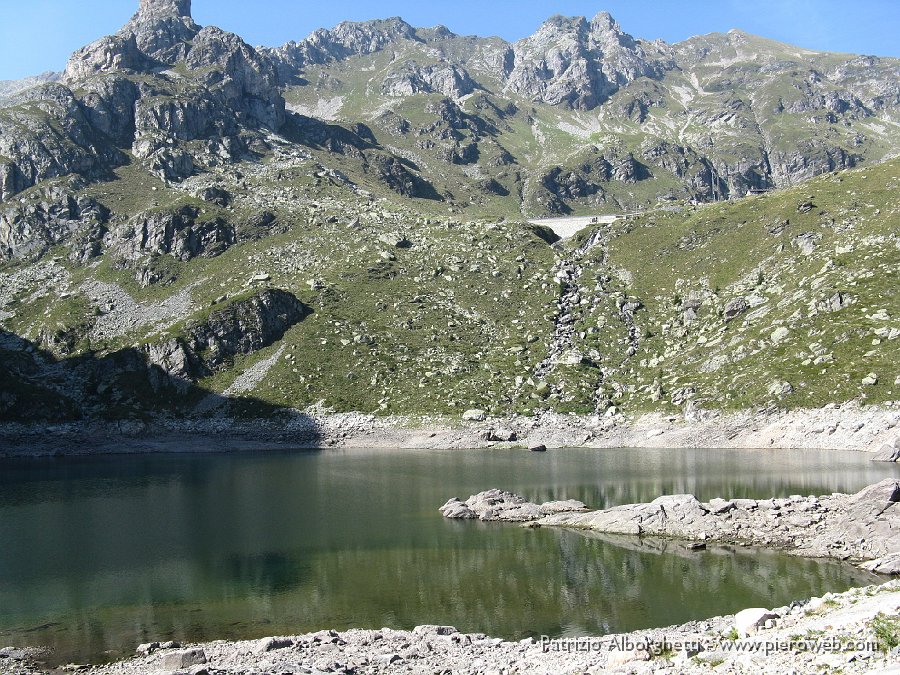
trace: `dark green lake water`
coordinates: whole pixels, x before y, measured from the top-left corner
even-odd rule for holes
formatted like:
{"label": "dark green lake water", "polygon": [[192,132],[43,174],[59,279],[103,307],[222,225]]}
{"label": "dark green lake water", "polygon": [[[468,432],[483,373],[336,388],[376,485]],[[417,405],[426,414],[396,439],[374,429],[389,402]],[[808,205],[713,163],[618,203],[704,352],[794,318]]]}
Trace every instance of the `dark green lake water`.
{"label": "dark green lake water", "polygon": [[254,455],[174,455],[0,462],[0,645],[47,645],[55,649],[54,662],[97,662],[132,653],[138,643],[163,639],[198,641],[300,633],[323,628],[411,628],[422,623],[438,623],[506,638],[598,634],[673,624],[753,606],[777,606],[796,599],[879,581],[845,564],[799,559],[770,552],[716,548],[690,554],[677,544],[493,524],[445,521],[436,510],[451,496],[462,497],[493,487],[508,488],[536,501],[575,498],[597,508],[689,491],[703,500],[718,496],[762,497],[854,491],[883,478],[900,475],[900,466],[873,464],[860,454],[797,451],[621,450],[561,450],[539,455],[518,451],[332,451]]}

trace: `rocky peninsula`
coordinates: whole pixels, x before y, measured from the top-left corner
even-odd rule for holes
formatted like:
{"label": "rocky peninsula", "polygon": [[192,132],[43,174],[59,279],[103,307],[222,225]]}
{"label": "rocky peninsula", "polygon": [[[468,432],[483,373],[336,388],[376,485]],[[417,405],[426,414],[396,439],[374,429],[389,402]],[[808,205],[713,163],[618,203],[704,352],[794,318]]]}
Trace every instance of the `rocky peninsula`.
{"label": "rocky peninsula", "polygon": [[709,542],[738,545],[774,547],[801,556],[847,560],[858,563],[867,570],[885,574],[900,574],[900,481],[887,479],[851,495],[837,493],[819,496],[792,495],[786,498],[764,499],[714,499],[703,503],[693,495],[664,495],[649,503],[623,505],[604,510],[588,511],[582,503],[573,501],[533,504],[521,496],[495,489],[476,494],[465,501],[453,497],[439,509],[446,518],[524,523],[531,527],[561,527],[612,534],[686,539],[698,548]]}

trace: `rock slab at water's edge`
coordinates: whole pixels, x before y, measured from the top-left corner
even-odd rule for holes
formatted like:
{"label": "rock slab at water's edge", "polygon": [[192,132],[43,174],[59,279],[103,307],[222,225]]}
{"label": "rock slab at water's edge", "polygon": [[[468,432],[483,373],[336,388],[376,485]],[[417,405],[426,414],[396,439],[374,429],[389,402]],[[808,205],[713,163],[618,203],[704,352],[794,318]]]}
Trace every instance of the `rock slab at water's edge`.
{"label": "rock slab at water's edge", "polygon": [[507,491],[492,489],[472,496],[464,502],[456,498],[452,498],[441,507],[440,511],[445,518],[454,519],[478,519],[484,521],[530,522],[554,514],[586,511],[586,506],[581,502],[574,500],[548,502],[540,505],[528,502],[525,498]]}

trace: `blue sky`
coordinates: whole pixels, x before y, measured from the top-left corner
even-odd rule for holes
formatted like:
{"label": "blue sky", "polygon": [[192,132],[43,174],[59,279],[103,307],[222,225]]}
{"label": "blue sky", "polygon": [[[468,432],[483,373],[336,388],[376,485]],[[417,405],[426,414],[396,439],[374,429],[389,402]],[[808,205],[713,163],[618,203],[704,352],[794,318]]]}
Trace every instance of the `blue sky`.
{"label": "blue sky", "polygon": [[[734,28],[812,49],[900,57],[900,0],[566,0],[554,2],[523,0],[332,0],[308,3],[301,0],[194,0],[194,17],[201,25],[215,25],[238,33],[252,44],[278,45],[305,37],[315,28],[332,26],[340,21],[401,16],[417,27],[443,24],[460,34],[497,35],[512,41],[530,34],[551,14],[592,16],[601,10],[609,11],[626,31],[637,37],[675,42],[694,35]],[[69,53],[96,38],[116,31],[136,9],[139,0],[0,0],[0,81],[63,68]]]}

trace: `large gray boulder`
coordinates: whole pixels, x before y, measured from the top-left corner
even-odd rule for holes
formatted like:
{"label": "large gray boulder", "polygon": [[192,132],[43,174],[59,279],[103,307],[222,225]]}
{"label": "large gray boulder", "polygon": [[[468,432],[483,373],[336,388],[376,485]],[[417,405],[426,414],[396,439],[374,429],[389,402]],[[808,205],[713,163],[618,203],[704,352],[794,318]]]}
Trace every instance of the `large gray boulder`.
{"label": "large gray boulder", "polygon": [[199,648],[193,648],[184,650],[168,652],[163,654],[159,659],[159,667],[161,670],[176,671],[207,663],[207,658],[204,650]]}
{"label": "large gray boulder", "polygon": [[882,445],[880,449],[872,456],[872,461],[881,462],[896,462],[900,461],[900,435],[891,441]]}
{"label": "large gray boulder", "polygon": [[889,575],[893,576],[900,575],[900,552],[896,552],[865,563],[861,565],[862,568],[875,573]]}

